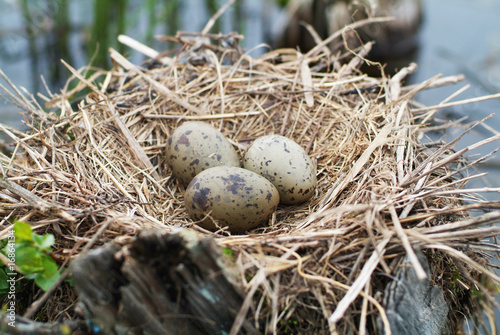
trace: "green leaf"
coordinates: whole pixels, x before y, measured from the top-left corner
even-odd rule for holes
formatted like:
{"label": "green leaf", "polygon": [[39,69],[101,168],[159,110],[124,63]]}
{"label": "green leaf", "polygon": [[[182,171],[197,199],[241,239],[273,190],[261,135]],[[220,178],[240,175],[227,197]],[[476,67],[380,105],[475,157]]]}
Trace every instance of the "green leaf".
{"label": "green leaf", "polygon": [[54,262],[52,258],[44,253],[33,245],[17,245],[16,248],[16,263],[19,268],[19,271],[24,274],[35,273],[44,271],[45,262],[48,257],[49,262]]}
{"label": "green leaf", "polygon": [[73,278],[69,277],[65,279],[65,283],[66,282],[71,286],[69,287],[74,287],[74,283]]}
{"label": "green leaf", "polygon": [[55,243],[55,239],[53,234],[48,234],[44,235],[32,234],[33,239],[40,249],[48,251],[51,250],[51,246]]}
{"label": "green leaf", "polygon": [[234,252],[232,250],[225,247],[222,247],[221,249],[224,254],[232,258],[233,256],[234,258]]}
{"label": "green leaf", "polygon": [[0,270],[0,294],[4,294],[8,292],[9,290],[9,283],[6,281],[9,279],[3,267]]}
{"label": "green leaf", "polygon": [[38,274],[35,278],[35,282],[42,290],[46,291],[59,279],[60,275],[60,273],[56,271],[54,274],[50,275],[44,273],[40,274]]}
{"label": "green leaf", "polygon": [[56,273],[58,272],[58,267],[54,260],[49,256],[44,254],[45,257],[42,257],[42,261],[43,269],[44,269],[42,272],[45,277],[51,277]]}
{"label": "green leaf", "polygon": [[48,290],[58,279],[61,275],[58,270],[58,266],[54,260],[46,253],[52,251],[51,247],[55,242],[54,235],[50,234],[40,235],[34,233],[28,224],[21,222],[16,222],[14,226],[16,241],[16,262],[20,273],[24,274],[26,279],[34,279],[36,284],[44,291]]}
{"label": "green leaf", "polygon": [[32,241],[32,230],[30,225],[23,222],[17,221],[14,224],[14,229],[16,241],[17,243],[21,243],[27,241]]}
{"label": "green leaf", "polygon": [[36,277],[36,273],[28,273],[24,275],[25,278],[29,280],[35,279]]}
{"label": "green leaf", "polygon": [[58,271],[58,267],[55,263],[53,259],[49,257],[43,259],[43,265],[44,271],[37,274],[35,278],[35,283],[41,288],[45,291],[49,289],[58,279],[60,277],[60,273]]}

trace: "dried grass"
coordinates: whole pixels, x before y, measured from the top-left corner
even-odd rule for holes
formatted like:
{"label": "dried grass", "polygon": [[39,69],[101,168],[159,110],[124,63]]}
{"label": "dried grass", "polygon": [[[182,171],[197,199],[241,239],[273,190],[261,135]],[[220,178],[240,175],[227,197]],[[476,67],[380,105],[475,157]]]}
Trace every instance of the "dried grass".
{"label": "dried grass", "polygon": [[[272,51],[258,58],[249,57],[237,47],[238,35],[209,35],[189,36],[180,34],[169,39],[183,45],[174,55],[158,53],[123,36],[120,40],[157,57],[140,66],[132,64],[114,49],[109,51],[115,65],[110,71],[68,68],[72,74],[63,92],[42,97],[51,111],[46,113],[27,92],[2,86],[9,99],[25,111],[28,129],[24,131],[0,125],[0,129],[12,139],[15,147],[11,156],[1,155],[0,213],[4,218],[0,238],[5,238],[12,227],[12,218],[29,222],[38,233],[53,233],[57,239],[55,250],[62,266],[85,249],[113,240],[123,243],[140,230],[150,227],[167,231],[176,227],[188,227],[213,236],[219,245],[233,251],[247,297],[231,333],[236,334],[248,311],[258,328],[268,332],[364,334],[373,329],[376,317],[385,315],[380,303],[384,288],[399,261],[407,256],[419,277],[426,276],[413,250],[423,250],[431,263],[431,280],[444,288],[458,321],[462,312],[471,317],[486,309],[477,303],[464,303],[474,290],[482,293],[481,303],[491,307],[494,296],[486,285],[500,280],[487,264],[486,253],[498,252],[497,244],[486,243],[484,239],[500,234],[500,227],[490,225],[500,221],[500,213],[494,211],[478,217],[470,217],[471,209],[499,209],[500,203],[483,201],[465,189],[469,168],[485,158],[469,163],[462,155],[478,146],[499,139],[498,135],[458,152],[453,151],[453,143],[425,143],[421,141],[427,122],[440,106],[427,108],[413,101],[415,94],[422,90],[459,81],[464,77],[432,78],[420,85],[404,86],[404,79],[417,68],[414,63],[392,77],[372,78],[357,70],[371,44],[356,50],[338,50],[333,53],[320,45],[306,55],[287,49]],[[184,120],[205,120],[220,129],[241,154],[256,137],[273,133],[290,137],[304,147],[317,165],[318,189],[312,200],[302,205],[280,207],[267,224],[241,236],[232,236],[227,231],[207,232],[196,226],[188,217],[183,207],[183,189],[170,174],[163,152],[168,136]],[[72,290],[65,286],[58,291],[61,303],[48,303],[42,308],[47,320],[54,320],[64,309],[73,310]],[[450,279],[457,266],[461,273],[460,286]]]}

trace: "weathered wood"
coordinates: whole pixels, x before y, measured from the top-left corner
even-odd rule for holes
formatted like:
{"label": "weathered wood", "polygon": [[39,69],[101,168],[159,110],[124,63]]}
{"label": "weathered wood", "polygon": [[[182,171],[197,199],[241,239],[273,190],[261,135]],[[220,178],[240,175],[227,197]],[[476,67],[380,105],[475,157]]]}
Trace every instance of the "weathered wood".
{"label": "weathered wood", "polygon": [[[86,329],[84,321],[80,321],[76,322],[71,320],[67,320],[49,323],[38,322],[25,318],[20,315],[16,315],[14,319],[10,318],[7,312],[0,311],[0,334],[17,335],[66,335],[69,333],[73,334],[74,331]],[[16,322],[12,323],[13,319]]]}
{"label": "weathered wood", "polygon": [[[225,257],[211,238],[187,230],[181,229],[171,233],[161,233],[150,230],[143,231],[129,244],[122,247],[113,243],[90,252],[86,256],[78,257],[72,264],[74,282],[82,303],[97,326],[106,334],[228,334],[243,301],[241,290],[233,279],[230,268],[224,264]],[[241,334],[258,334],[257,330],[248,322],[244,322]]]}
{"label": "weathered wood", "polygon": [[[420,280],[417,276],[408,257],[402,261],[395,273],[395,277],[393,281],[386,286],[383,304],[390,324],[393,335],[451,335],[452,333],[448,316],[449,307],[445,299],[442,288],[431,284],[430,277],[429,265],[425,257],[419,250],[416,254],[418,259],[424,270],[428,275],[426,279]],[[382,322],[378,319],[379,334],[384,334]]]}

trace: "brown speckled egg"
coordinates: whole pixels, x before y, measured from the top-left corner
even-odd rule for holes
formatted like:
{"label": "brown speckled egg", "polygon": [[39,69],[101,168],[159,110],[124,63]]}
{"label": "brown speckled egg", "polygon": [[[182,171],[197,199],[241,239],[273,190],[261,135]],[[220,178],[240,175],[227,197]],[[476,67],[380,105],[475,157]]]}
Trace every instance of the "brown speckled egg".
{"label": "brown speckled egg", "polygon": [[201,122],[185,122],[174,131],[168,140],[166,148],[166,154],[167,162],[175,177],[185,186],[200,172],[209,168],[217,166],[230,166],[239,167],[240,163],[236,151],[223,134],[209,124]]}
{"label": "brown speckled egg", "polygon": [[266,179],[251,171],[236,167],[219,166],[208,169],[197,175],[188,186],[185,193],[185,206],[188,214],[200,226],[212,231],[217,230],[217,226],[222,227],[227,227],[231,233],[241,233],[264,223],[275,210],[279,202],[279,194],[275,187]]}
{"label": "brown speckled egg", "polygon": [[283,136],[275,135],[268,135],[256,139],[248,149],[243,158],[243,167],[259,174],[272,182],[277,189],[280,195],[280,202],[283,204],[299,204],[309,199],[313,196],[317,183],[315,167],[313,163],[302,147],[292,140]]}

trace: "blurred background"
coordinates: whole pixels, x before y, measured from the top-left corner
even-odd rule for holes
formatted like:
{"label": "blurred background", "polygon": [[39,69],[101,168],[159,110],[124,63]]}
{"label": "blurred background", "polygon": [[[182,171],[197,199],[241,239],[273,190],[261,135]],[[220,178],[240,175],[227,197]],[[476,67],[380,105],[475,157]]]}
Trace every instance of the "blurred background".
{"label": "blurred background", "polygon": [[[387,0],[367,1],[339,0],[238,0],[217,22],[211,32],[238,32],[245,35],[242,46],[256,57],[273,47],[299,47],[303,51],[315,44],[299,21],[309,22],[323,38],[371,9],[364,2],[379,5],[373,15],[394,15],[399,19],[390,30],[370,32],[364,39],[376,38],[377,44],[372,56],[387,64],[388,72],[406,65],[412,60],[417,62],[418,70],[409,80],[416,84],[440,73],[446,76],[464,73],[467,79],[463,83],[422,92],[418,97],[419,102],[428,105],[435,105],[468,83],[471,87],[455,99],[465,99],[500,92],[500,0],[478,0],[473,2],[465,0]],[[155,40],[155,35],[174,35],[178,31],[200,32],[209,18],[227,0],[19,0],[0,0],[0,68],[14,84],[25,87],[31,93],[46,92],[41,75],[52,92],[60,91],[70,73],[60,62],[62,58],[76,69],[88,65],[105,68],[111,67],[108,48],[116,48],[137,64],[144,60],[143,56],[118,43],[117,35],[125,34],[159,51],[170,49],[174,46]],[[436,116],[440,120],[460,120],[463,125],[497,113],[485,123],[493,129],[477,127],[458,144],[457,149],[493,135],[492,129],[500,131],[500,99],[440,110]],[[500,187],[500,155],[496,153],[490,161],[481,165],[479,170],[489,172],[488,176],[471,184],[474,188],[485,184],[492,187]],[[0,122],[22,128],[22,119],[16,107],[0,101]],[[490,152],[499,144],[493,143],[478,150],[475,154]],[[460,129],[452,128],[445,136],[446,140],[456,137]],[[484,195],[491,200],[500,200],[499,192]],[[443,133],[433,133],[434,140]]]}
{"label": "blurred background", "polygon": [[[238,32],[245,35],[242,46],[256,57],[273,47],[298,47],[303,51],[311,47],[312,40],[299,21],[309,22],[323,38],[355,18],[362,18],[370,9],[368,3],[378,3],[378,9],[370,14],[398,16],[399,20],[392,26],[383,31],[366,29],[364,38],[375,38],[378,44],[371,57],[388,63],[387,72],[400,68],[415,60],[419,70],[409,78],[409,83],[419,83],[440,73],[444,76],[464,74],[467,80],[459,84],[428,90],[419,94],[416,100],[425,105],[435,105],[468,83],[470,88],[452,100],[467,99],[500,92],[500,0],[380,0],[376,1],[330,0],[238,0],[217,22],[211,32]],[[90,64],[96,67],[109,68],[111,64],[107,49],[112,46],[138,65],[145,57],[116,42],[118,34],[125,34],[159,51],[169,50],[173,46],[155,39],[154,35],[174,35],[178,31],[200,32],[210,18],[227,0],[0,0],[0,68],[15,85],[24,87],[33,94],[46,92],[41,75],[51,92],[58,92],[71,74],[60,62],[62,58],[76,69]],[[459,125],[429,134],[432,140],[442,139],[448,141],[458,136],[468,124],[496,113],[482,126],[478,126],[459,142],[456,150],[498,133],[500,129],[500,99],[442,109],[436,115],[437,122],[458,121]],[[470,187],[500,187],[500,154],[495,153],[489,161],[479,165],[476,172],[488,172],[488,176],[471,182]],[[0,99],[0,122],[13,127],[24,127],[19,108]],[[491,143],[471,153],[473,158],[492,152],[500,143]],[[488,200],[500,200],[500,192],[483,194]],[[364,2],[366,6],[355,5]]]}
{"label": "blurred background", "polygon": [[[435,105],[467,83],[472,87],[455,99],[464,99],[500,92],[500,24],[497,19],[500,14],[500,0],[478,0],[473,2],[465,0],[380,0],[374,1],[334,0],[238,0],[217,22],[211,32],[238,32],[245,35],[242,46],[256,57],[273,47],[298,47],[304,52],[314,44],[309,33],[298,22],[309,22],[323,38],[355,19],[360,19],[370,9],[367,3],[378,4],[372,15],[394,15],[400,19],[389,30],[369,32],[365,39],[376,39],[377,43],[372,56],[388,65],[387,72],[406,66],[412,60],[417,62],[419,69],[409,80],[415,84],[440,73],[445,76],[463,73],[467,79],[465,83],[426,91],[418,96],[419,103]],[[77,68],[89,65],[105,68],[111,67],[108,48],[112,46],[138,64],[144,60],[143,56],[118,43],[117,35],[125,34],[159,51],[170,49],[174,46],[155,40],[155,35],[174,35],[178,31],[200,32],[208,19],[226,0],[6,0],[0,0],[0,67],[14,84],[25,87],[29,92],[47,93],[40,77],[43,76],[50,90],[56,92],[63,86],[70,73],[61,63],[60,58]],[[436,116],[442,120],[463,119],[462,124],[481,119],[499,110],[500,99],[440,111]],[[16,107],[0,101],[0,122],[20,127],[22,120]],[[496,155],[491,161],[481,167],[491,173],[485,180],[492,186],[499,186],[500,174],[500,156]],[[493,134],[480,126],[461,142],[462,147]],[[495,115],[486,123],[494,129],[500,130],[500,115]],[[490,151],[497,147],[493,144],[483,150]],[[457,136],[453,130],[446,136]]]}

